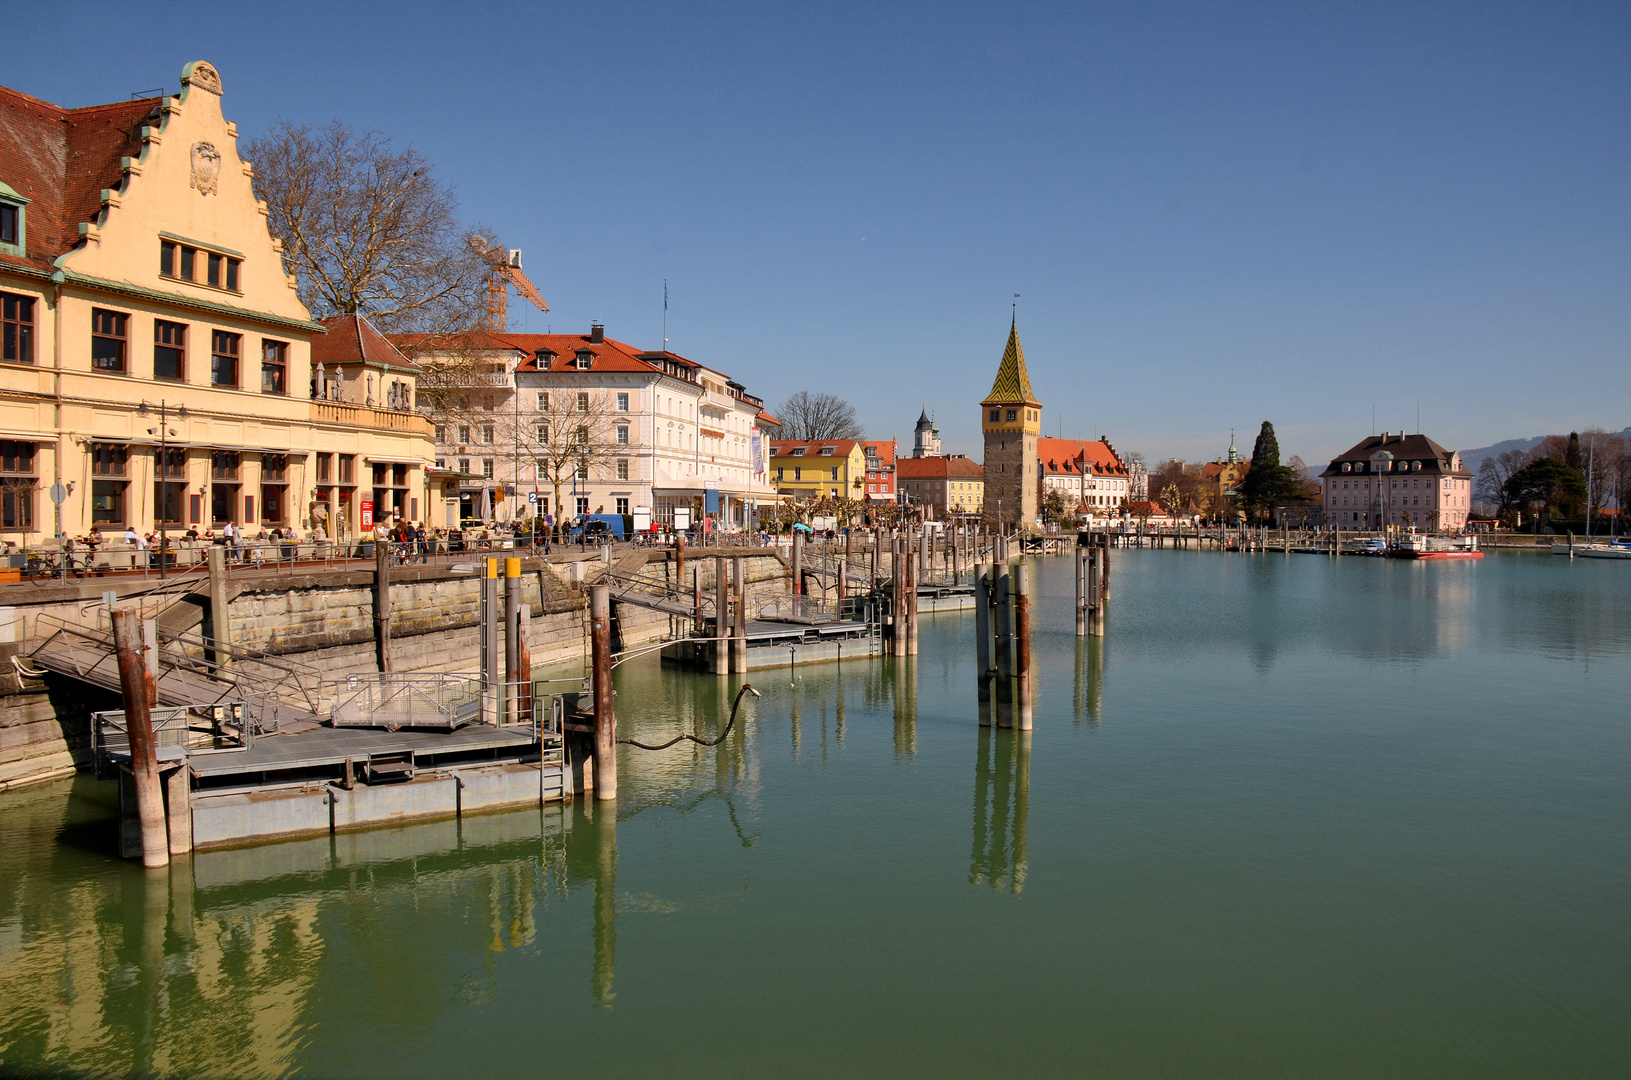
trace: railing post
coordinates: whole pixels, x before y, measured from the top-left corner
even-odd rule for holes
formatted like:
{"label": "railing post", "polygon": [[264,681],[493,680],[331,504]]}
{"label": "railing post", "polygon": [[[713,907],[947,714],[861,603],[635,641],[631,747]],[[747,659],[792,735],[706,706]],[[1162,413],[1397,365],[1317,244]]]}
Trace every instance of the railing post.
{"label": "railing post", "polygon": [[117,606],[111,612],[113,635],[130,750],[130,768],[140,830],[143,867],[154,869],[167,867],[170,854],[162,788],[151,721],[149,675],[140,653],[141,643],[138,609],[132,606]]}

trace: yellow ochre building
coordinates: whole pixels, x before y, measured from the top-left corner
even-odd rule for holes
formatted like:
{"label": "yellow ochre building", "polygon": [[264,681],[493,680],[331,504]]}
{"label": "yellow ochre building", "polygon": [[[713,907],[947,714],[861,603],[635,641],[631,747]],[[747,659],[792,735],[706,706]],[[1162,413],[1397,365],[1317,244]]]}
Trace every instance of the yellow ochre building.
{"label": "yellow ochre building", "polygon": [[[433,458],[432,425],[414,411],[416,368],[364,325],[342,323],[332,342],[302,304],[252,187],[253,166],[239,157],[236,127],[222,116],[222,77],[201,60],[183,69],[180,94],[70,110],[0,87],[0,541],[48,544],[53,534],[121,536],[126,529],[219,530],[230,521],[252,536],[274,527],[322,531],[332,539],[357,533],[372,516],[422,518],[430,510],[426,470]],[[320,387],[313,366],[314,339],[330,361]]]}

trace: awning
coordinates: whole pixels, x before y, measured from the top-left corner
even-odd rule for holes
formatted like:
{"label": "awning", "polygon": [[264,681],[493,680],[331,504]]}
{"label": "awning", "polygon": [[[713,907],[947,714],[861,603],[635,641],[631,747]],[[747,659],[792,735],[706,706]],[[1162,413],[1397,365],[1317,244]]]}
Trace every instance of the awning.
{"label": "awning", "polygon": [[421,466],[426,466],[424,459],[410,459],[386,457],[370,456],[365,456],[363,459],[371,463],[384,464],[399,464]]}

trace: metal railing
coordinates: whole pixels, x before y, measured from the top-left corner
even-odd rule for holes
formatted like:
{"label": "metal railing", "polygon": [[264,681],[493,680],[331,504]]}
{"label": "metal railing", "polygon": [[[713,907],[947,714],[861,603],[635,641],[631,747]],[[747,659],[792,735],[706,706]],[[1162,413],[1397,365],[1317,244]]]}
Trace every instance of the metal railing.
{"label": "metal railing", "polygon": [[[202,706],[151,707],[150,714],[154,745],[160,757],[166,757],[165,750],[178,750],[186,757],[201,753],[241,752],[252,747],[256,735],[268,733],[257,729],[255,711],[246,700]],[[130,755],[130,740],[126,715],[121,709],[93,712],[91,719],[92,755],[97,774],[104,775],[113,755]]]}
{"label": "metal railing", "polygon": [[482,676],[478,673],[424,673],[366,672],[323,683],[321,698],[330,705],[329,711],[333,727],[358,726],[396,728],[439,728],[449,730],[481,720]]}

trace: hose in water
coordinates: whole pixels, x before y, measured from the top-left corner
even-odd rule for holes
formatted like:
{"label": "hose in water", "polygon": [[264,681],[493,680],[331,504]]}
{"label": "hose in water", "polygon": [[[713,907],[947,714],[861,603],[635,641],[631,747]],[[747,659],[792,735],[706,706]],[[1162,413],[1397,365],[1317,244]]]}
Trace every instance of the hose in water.
{"label": "hose in water", "polygon": [[705,747],[717,746],[728,736],[735,722],[740,703],[744,695],[751,692],[757,699],[761,695],[750,684],[744,683],[737,693],[727,725],[717,738],[710,740],[703,739],[691,734],[680,734],[667,742],[657,745],[650,745],[631,739],[622,738],[615,740],[617,744],[631,745],[638,748],[653,751],[666,749],[684,740],[689,740]]}

